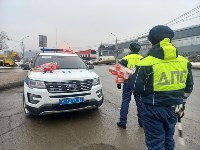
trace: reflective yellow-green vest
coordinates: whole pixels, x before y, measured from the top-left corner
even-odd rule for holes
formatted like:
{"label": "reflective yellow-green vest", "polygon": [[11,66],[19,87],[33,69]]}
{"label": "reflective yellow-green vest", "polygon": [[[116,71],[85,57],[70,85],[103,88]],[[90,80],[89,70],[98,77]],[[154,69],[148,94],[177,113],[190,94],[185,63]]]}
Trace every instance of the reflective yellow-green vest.
{"label": "reflective yellow-green vest", "polygon": [[127,60],[128,64],[127,63],[127,68],[134,69],[136,64],[143,58],[141,55],[137,54],[130,54],[122,58],[122,60]]}
{"label": "reflective yellow-green vest", "polygon": [[176,50],[174,46],[172,46],[168,39],[166,39],[162,41],[161,40],[160,45],[163,50],[164,54],[164,59],[159,59],[155,57],[151,56],[149,56],[145,58],[136,65],[139,66],[152,66],[153,72],[153,90],[156,91],[169,91],[178,90],[182,89],[186,87],[186,82],[188,74],[188,67],[187,69],[188,63],[190,61],[179,55],[176,59],[176,54],[175,52]]}

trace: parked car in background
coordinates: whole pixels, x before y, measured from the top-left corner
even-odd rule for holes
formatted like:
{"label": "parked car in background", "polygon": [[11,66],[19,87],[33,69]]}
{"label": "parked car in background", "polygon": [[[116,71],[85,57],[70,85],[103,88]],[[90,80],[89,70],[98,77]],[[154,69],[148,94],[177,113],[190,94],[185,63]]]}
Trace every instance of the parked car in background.
{"label": "parked car in background", "polygon": [[83,61],[86,65],[88,62],[87,60],[83,60]]}
{"label": "parked car in background", "polygon": [[96,59],[92,59],[86,63],[90,65],[94,65],[98,64],[98,61]]}
{"label": "parked car in background", "polygon": [[30,60],[26,58],[27,59],[21,59],[19,63],[20,67],[24,70],[29,70],[31,67],[31,61]]}

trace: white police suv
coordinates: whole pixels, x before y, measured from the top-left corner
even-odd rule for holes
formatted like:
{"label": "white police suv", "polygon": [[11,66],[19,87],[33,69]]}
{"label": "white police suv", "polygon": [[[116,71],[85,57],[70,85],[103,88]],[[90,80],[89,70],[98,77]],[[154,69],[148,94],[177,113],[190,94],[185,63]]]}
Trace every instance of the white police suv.
{"label": "white police suv", "polygon": [[96,109],[101,106],[103,102],[102,85],[97,74],[88,69],[93,69],[94,66],[87,66],[83,61],[77,54],[59,53],[39,53],[33,61],[32,68],[34,68],[43,64],[51,62],[56,62],[58,67],[51,72],[46,72],[30,70],[27,77],[24,82],[23,106],[26,117],[31,117],[44,114],[53,113],[67,112],[88,109]]}

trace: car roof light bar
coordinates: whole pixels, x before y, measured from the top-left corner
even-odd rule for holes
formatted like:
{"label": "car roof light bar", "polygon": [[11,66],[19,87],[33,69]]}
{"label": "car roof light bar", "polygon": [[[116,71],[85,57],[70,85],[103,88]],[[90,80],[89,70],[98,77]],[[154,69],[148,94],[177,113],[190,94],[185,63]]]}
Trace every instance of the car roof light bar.
{"label": "car roof light bar", "polygon": [[61,52],[70,53],[74,53],[73,50],[69,49],[54,49],[44,48],[39,49],[44,52]]}

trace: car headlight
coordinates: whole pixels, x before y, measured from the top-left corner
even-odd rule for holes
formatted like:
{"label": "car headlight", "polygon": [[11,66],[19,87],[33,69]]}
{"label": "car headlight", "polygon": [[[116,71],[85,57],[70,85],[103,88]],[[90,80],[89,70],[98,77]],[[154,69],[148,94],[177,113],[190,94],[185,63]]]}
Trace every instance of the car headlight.
{"label": "car headlight", "polygon": [[92,84],[94,86],[101,84],[100,83],[100,79],[98,78],[94,78]]}
{"label": "car headlight", "polygon": [[42,81],[38,81],[29,79],[29,80],[28,84],[29,88],[33,89],[31,88],[45,89],[46,88],[44,82]]}

